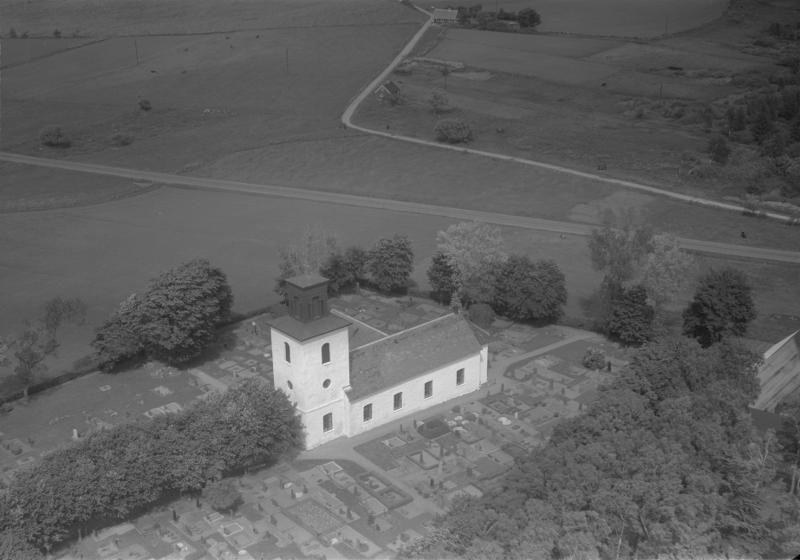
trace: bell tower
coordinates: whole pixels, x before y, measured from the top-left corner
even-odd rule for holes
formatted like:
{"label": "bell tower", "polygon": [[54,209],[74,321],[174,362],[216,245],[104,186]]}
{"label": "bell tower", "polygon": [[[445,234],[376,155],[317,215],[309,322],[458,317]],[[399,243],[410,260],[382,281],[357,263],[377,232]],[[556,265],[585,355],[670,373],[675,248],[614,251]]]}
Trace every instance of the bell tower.
{"label": "bell tower", "polygon": [[349,435],[349,409],[345,389],[350,386],[349,365],[349,322],[342,318],[329,312],[327,292],[328,279],[318,275],[302,275],[285,280],[285,289],[288,314],[271,322],[273,369],[275,387],[284,391],[296,406],[306,429],[306,449],[312,448],[343,435]]}

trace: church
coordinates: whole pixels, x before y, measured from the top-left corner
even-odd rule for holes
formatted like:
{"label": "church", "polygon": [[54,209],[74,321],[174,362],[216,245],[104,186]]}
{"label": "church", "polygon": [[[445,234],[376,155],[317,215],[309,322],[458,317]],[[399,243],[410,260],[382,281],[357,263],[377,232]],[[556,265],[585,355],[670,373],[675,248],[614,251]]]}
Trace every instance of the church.
{"label": "church", "polygon": [[343,436],[353,436],[477,390],[487,382],[488,348],[479,342],[466,318],[456,314],[450,314],[354,348],[350,347],[350,321],[328,311],[327,279],[317,275],[303,275],[286,280],[285,289],[288,314],[271,322],[271,334],[274,383],[276,389],[283,390],[295,405],[302,419],[306,433],[306,450]]}

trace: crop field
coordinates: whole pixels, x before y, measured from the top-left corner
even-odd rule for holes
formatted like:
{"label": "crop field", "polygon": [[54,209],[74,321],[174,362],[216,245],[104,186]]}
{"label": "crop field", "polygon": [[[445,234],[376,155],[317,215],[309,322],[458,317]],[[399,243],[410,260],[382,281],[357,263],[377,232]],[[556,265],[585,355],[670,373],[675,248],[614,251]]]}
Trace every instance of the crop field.
{"label": "crop field", "polygon": [[[543,17],[539,31],[549,32],[606,36],[652,38],[668,32],[674,33],[697,27],[718,18],[728,4],[727,0],[611,0],[600,2],[593,0],[499,0],[495,2],[483,2],[484,10],[493,10],[497,6],[507,11],[516,11],[526,8],[533,8]],[[443,0],[434,0],[427,4],[446,8],[454,3]]]}

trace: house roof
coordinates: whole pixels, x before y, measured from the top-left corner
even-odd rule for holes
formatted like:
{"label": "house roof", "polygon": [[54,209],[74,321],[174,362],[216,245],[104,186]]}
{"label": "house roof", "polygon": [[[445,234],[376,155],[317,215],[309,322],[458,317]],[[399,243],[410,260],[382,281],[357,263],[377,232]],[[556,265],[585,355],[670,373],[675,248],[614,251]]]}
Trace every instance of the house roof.
{"label": "house roof", "polygon": [[457,18],[458,10],[452,9],[446,9],[438,8],[433,10],[433,16],[434,20],[441,19],[449,19],[456,20]]}
{"label": "house roof", "polygon": [[395,95],[399,94],[400,91],[398,86],[392,81],[385,81],[380,87],[379,85],[378,91],[383,89],[389,92],[390,94]]}
{"label": "house roof", "polygon": [[482,347],[466,320],[460,315],[450,314],[352,350],[350,356],[350,379],[351,389],[348,394],[349,399],[353,401],[371,395],[449,364],[480,352]]}
{"label": "house roof", "polygon": [[345,327],[349,326],[350,322],[343,318],[336,315],[328,314],[320,318],[306,323],[304,323],[288,315],[280,317],[269,322],[270,325],[288,336],[302,342]]}

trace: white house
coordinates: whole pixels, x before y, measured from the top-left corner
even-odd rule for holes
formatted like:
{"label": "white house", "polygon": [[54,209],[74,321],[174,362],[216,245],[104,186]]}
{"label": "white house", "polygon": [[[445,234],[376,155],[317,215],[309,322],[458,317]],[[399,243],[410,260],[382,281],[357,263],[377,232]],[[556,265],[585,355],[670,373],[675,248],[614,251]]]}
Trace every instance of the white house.
{"label": "white house", "polygon": [[440,9],[438,8],[433,10],[433,23],[440,25],[447,25],[456,24],[458,20],[458,10],[454,9]]}
{"label": "white house", "polygon": [[285,285],[289,314],[272,322],[271,328],[274,382],[276,388],[283,390],[296,405],[306,430],[306,448],[310,449],[342,436],[352,436],[477,390],[487,381],[488,349],[480,344],[467,321],[459,315],[451,314],[351,349],[347,320],[328,312],[327,280],[321,276],[305,275],[287,280]]}
{"label": "white house", "polygon": [[763,362],[759,368],[758,375],[761,388],[760,394],[753,408],[772,412],[783,399],[800,388],[800,330],[792,334],[768,348],[763,354]]}

